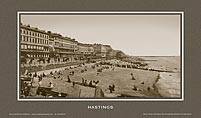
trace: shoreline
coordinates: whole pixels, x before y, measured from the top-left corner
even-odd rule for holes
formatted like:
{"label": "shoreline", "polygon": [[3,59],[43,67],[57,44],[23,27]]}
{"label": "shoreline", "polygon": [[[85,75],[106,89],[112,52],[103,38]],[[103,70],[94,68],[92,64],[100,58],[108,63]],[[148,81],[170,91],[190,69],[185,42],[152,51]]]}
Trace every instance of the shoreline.
{"label": "shoreline", "polygon": [[[140,81],[144,81],[146,82],[151,80],[147,80],[146,77],[143,77],[142,74],[145,74],[146,76],[150,75],[147,73],[159,73],[157,74],[164,73],[168,73],[167,71],[165,72],[161,72],[139,68],[133,68],[115,67],[117,72],[114,71],[114,72],[111,71],[111,72],[107,70],[102,72],[101,78],[94,77],[89,73],[83,77],[88,76],[90,76],[85,78],[90,78],[91,75],[94,79],[96,79],[107,78],[109,79],[110,77],[111,76],[112,78],[116,76],[115,75],[111,75],[112,73],[120,73],[118,72],[128,73],[132,71],[139,73],[140,72],[141,74],[137,75],[139,79],[137,82],[139,87],[139,91],[136,91],[130,90],[127,88],[126,87],[124,92],[124,89],[122,89],[118,89],[121,90],[113,93],[114,94],[109,94],[107,90],[103,89],[103,91],[106,96],[105,98],[110,98],[115,96],[119,98],[124,97],[142,97],[148,98],[153,97],[157,98],[172,97],[164,95],[164,91],[162,95],[161,93],[161,89],[159,85],[159,82],[161,85],[161,80],[155,76],[156,77],[153,81],[152,84],[148,85],[152,88],[148,89],[147,87],[144,87],[140,84]],[[41,74],[44,72],[45,74],[49,74],[52,71],[65,71],[66,68],[72,67],[72,70],[76,69],[80,70],[79,69],[78,65],[72,65],[70,66],[68,66],[57,68],[47,70],[39,71],[36,73]],[[125,82],[128,81],[129,84],[129,81],[133,83],[131,80],[127,80],[124,82],[125,84],[126,85],[119,83],[115,83],[119,86],[124,88],[123,86],[128,86]],[[104,83],[107,83],[108,85],[108,82],[104,80],[101,86],[100,85],[98,86],[104,88],[108,86],[104,85]],[[124,75],[119,74],[121,75],[120,78],[116,79],[115,81],[121,80]],[[86,64],[87,66],[91,64],[95,64],[96,63],[90,63],[90,64]],[[129,75],[126,75],[126,78],[129,78]],[[79,81],[77,82],[81,81],[76,79],[73,81]],[[129,88],[133,86],[130,83],[129,85],[130,86]],[[102,66],[107,66],[103,64]],[[80,78],[79,75],[78,78]],[[123,83],[124,80],[122,80]],[[141,85],[142,87],[140,87]],[[84,96],[83,98],[85,98]],[[118,85],[119,84],[121,85]]]}

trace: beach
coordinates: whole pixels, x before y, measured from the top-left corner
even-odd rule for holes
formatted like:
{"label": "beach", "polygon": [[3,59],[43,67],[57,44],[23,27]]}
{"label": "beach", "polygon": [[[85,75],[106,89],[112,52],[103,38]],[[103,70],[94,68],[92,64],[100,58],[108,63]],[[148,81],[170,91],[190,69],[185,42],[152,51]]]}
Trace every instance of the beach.
{"label": "beach", "polygon": [[[105,64],[99,62],[97,63],[89,63],[82,65],[77,65],[59,68],[41,71],[36,72],[39,75],[45,73],[47,76],[42,79],[41,84],[42,87],[48,87],[50,82],[54,84],[52,91],[60,93],[64,93],[68,95],[68,97],[72,97],[77,98],[79,97],[84,98],[92,98],[101,97],[95,95],[96,87],[99,87],[104,94],[104,97],[113,98],[119,97],[134,98],[174,98],[180,97],[180,74],[179,57],[138,57],[142,59],[143,63],[147,63],[147,65],[143,67],[137,68],[131,68],[130,63],[118,60],[109,60],[103,61]],[[98,85],[93,83],[92,87],[84,85],[83,86],[82,79],[84,79],[88,85],[91,80],[91,82],[98,81]],[[113,85],[115,86],[114,91],[110,92],[109,86]],[[67,79],[68,75],[71,81],[70,83]],[[101,73],[96,71],[102,69]],[[55,74],[51,75],[48,73],[52,72]],[[72,76],[71,73],[73,70],[74,74]],[[72,82],[76,82],[74,86]],[[118,66],[122,64],[121,68]],[[128,65],[125,68],[124,65]],[[108,63],[112,65],[107,65]],[[117,64],[117,66],[113,65]],[[91,67],[95,66],[95,68]],[[60,74],[57,73],[60,72]]]}
{"label": "beach", "polygon": [[165,56],[161,57],[139,57],[145,60],[144,61],[149,65],[147,67],[156,69],[170,71],[174,71],[171,73],[165,72],[161,72],[160,74],[160,78],[156,85],[158,89],[158,92],[164,97],[171,97],[169,98],[175,97],[177,98],[181,96],[181,75],[180,56]]}

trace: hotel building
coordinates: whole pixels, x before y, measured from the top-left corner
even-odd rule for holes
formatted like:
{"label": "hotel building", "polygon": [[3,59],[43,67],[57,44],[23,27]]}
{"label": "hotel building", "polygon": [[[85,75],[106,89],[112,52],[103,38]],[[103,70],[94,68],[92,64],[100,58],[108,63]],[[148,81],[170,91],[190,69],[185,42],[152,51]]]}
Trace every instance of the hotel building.
{"label": "hotel building", "polygon": [[[37,28],[30,27],[29,25],[22,25],[21,23],[20,30],[20,51],[21,63],[28,64],[35,64],[41,60],[44,64],[45,60],[43,60],[49,58],[49,34],[44,31]],[[35,60],[38,59],[37,61]]]}
{"label": "hotel building", "polygon": [[51,31],[47,31],[47,32],[34,27],[30,27],[30,25],[26,25],[20,24],[20,61],[21,67],[26,67],[43,65],[45,66],[51,64],[64,64],[70,62],[89,61],[92,59],[104,59],[102,58],[109,59],[115,54],[111,53],[114,50],[109,46],[111,45],[93,44],[86,44],[80,43],[74,39],[67,37],[65,37],[57,33],[52,33]]}

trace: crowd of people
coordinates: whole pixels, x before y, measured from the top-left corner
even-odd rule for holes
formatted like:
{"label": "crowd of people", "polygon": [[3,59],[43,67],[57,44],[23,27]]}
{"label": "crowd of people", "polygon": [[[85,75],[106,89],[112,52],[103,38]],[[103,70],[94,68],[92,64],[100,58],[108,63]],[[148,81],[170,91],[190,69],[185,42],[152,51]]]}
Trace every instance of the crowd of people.
{"label": "crowd of people", "polygon": [[[85,63],[79,64],[81,65],[67,67],[63,70],[50,71],[47,75],[43,72],[42,74],[37,74],[37,72],[33,73],[29,73],[27,70],[24,75],[26,78],[30,78],[30,81],[28,81],[20,80],[22,81],[21,86],[21,95],[25,97],[30,96],[35,96],[39,95],[50,96],[52,89],[57,86],[51,80],[47,86],[41,86],[44,78],[50,78],[54,79],[59,80],[59,81],[64,79],[66,81],[64,82],[72,83],[72,87],[75,87],[76,84],[79,85],[83,86],[96,88],[101,81],[100,79],[92,80],[87,78],[83,76],[81,76],[80,81],[76,81],[72,78],[77,74],[79,74],[81,75],[91,69],[94,71],[96,71],[96,76],[99,76],[104,70],[109,71],[115,71],[116,65],[112,64],[110,64],[108,65],[102,62],[100,63],[94,63],[90,65],[86,65]],[[115,90],[115,84],[113,83],[108,84],[108,88],[109,93],[113,93]],[[136,80],[136,78],[134,74],[132,73],[130,73],[131,77],[131,80]],[[132,89],[135,91],[140,90],[136,85],[135,86],[134,84]],[[142,85],[146,83],[143,80],[141,83]],[[151,87],[147,87],[147,90],[150,91]],[[40,88],[46,89],[45,91]],[[58,95],[59,96],[61,93],[58,94]],[[45,94],[43,93],[46,92]],[[48,93],[49,91],[49,95]]]}
{"label": "crowd of people", "polygon": [[[36,73],[38,72],[31,73],[26,70],[25,73],[22,78],[29,78],[29,81],[23,81],[25,80],[21,79],[21,96],[25,97],[30,96],[37,96],[42,94],[43,95],[44,90],[40,89],[42,88],[45,89],[49,89],[50,92],[55,86],[55,85],[51,80],[47,86],[41,86],[43,81],[41,81],[45,78],[59,79],[61,80],[65,79],[65,82],[72,83],[72,87],[73,87],[77,84],[82,86],[93,87],[93,88],[97,87],[97,86],[100,81],[101,80],[88,80],[83,77],[81,78],[81,82],[75,81],[72,80],[71,76],[73,77],[76,73],[80,73],[85,73],[90,68],[97,71],[97,75],[106,69],[110,69],[110,67],[108,66],[103,66],[100,64],[93,64],[90,66],[86,66],[85,63],[72,67],[66,67],[62,72],[61,70],[51,71],[47,74],[46,74],[43,72],[42,74]],[[114,83],[113,86],[112,86],[108,88],[110,91],[114,91]],[[64,76],[63,71],[69,71],[69,75],[68,73],[67,76]],[[80,71],[76,71],[77,72],[75,73],[75,68],[78,68],[76,67],[81,67]],[[111,68],[114,72],[114,68],[112,65]],[[47,91],[46,91],[44,92],[49,92]],[[47,96],[47,93],[46,94]]]}

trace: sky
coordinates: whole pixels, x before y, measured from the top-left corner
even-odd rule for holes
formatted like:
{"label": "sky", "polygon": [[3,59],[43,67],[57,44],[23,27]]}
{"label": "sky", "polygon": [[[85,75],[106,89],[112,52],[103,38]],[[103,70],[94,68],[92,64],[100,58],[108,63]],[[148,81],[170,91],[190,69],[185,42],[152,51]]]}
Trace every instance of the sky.
{"label": "sky", "polygon": [[180,56],[180,31],[181,33],[180,24],[180,15],[21,15],[21,23],[32,26],[44,30],[49,31],[73,38],[80,42],[93,44],[94,43],[107,44],[111,45],[112,49],[121,50],[125,53],[129,55],[138,56]]}

